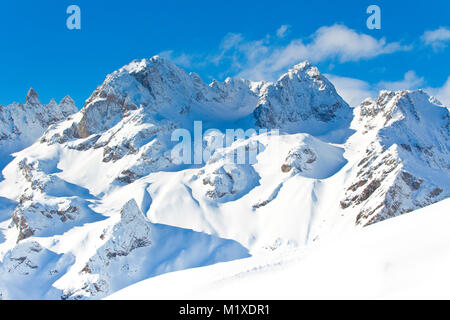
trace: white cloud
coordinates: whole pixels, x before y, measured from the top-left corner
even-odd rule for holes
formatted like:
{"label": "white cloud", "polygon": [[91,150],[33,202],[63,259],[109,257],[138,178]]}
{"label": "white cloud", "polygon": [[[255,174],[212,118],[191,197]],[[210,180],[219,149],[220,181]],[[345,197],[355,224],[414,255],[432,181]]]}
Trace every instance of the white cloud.
{"label": "white cloud", "polygon": [[290,27],[289,25],[282,25],[277,31],[276,33],[279,38],[284,38],[287,34],[288,31]]}
{"label": "white cloud", "polygon": [[450,75],[447,80],[443,86],[439,88],[427,88],[424,90],[434,96],[445,105],[450,108]]}
{"label": "white cloud", "polygon": [[195,63],[196,58],[194,55],[184,54],[186,53],[176,54],[172,51],[174,50],[167,50],[169,51],[164,51],[159,53],[158,55],[169,60],[178,65],[187,68],[191,68],[194,63]]}
{"label": "white cloud", "polygon": [[449,29],[445,27],[441,27],[439,28],[431,31],[427,31],[423,34],[421,38],[423,42],[427,45],[431,45],[435,50],[442,48],[446,46],[446,42],[450,42],[450,29]]}
{"label": "white cloud", "polygon": [[371,97],[375,97],[377,94],[377,90],[375,89],[367,82],[357,79],[345,77],[341,77],[336,75],[328,74],[324,74],[334,85],[337,91],[341,96],[350,106],[354,107],[358,106],[361,102],[367,98]]}
{"label": "white cloud", "polygon": [[210,61],[217,65],[223,63],[230,63],[230,69],[233,71],[238,71],[246,67],[244,64],[248,61],[256,60],[259,57],[269,53],[268,38],[255,41],[246,41],[241,34],[228,33],[222,40],[219,53],[208,57]]}
{"label": "white cloud", "polygon": [[[282,25],[276,32],[277,37],[267,36],[258,40],[246,40],[242,34],[230,33],[223,38],[219,47],[213,54],[176,54],[172,51],[165,51],[159,54],[168,58],[177,64],[187,68],[196,67],[204,67],[211,64],[222,67],[223,74],[219,76],[232,74],[252,80],[264,80],[273,81],[283,73],[296,64],[306,60],[316,63],[328,60],[332,63],[334,61],[340,62],[357,61],[364,59],[369,59],[382,55],[411,49],[409,47],[397,42],[388,43],[385,38],[377,39],[367,34],[361,33],[340,24],[329,26],[321,27],[308,37],[284,41],[290,28],[288,25]],[[285,41],[284,45],[279,43]]]}
{"label": "white cloud", "polygon": [[[403,90],[413,90],[423,88],[425,82],[423,77],[419,77],[414,71],[408,71],[401,80],[395,81],[381,81],[372,85],[365,81],[353,78],[343,77],[331,74],[324,74],[335,86],[338,93],[353,107],[357,106],[365,99],[369,97],[373,98],[378,96],[380,90],[390,90],[394,91]],[[449,76],[446,82],[441,88],[424,88],[425,92],[436,97],[439,100],[445,105],[450,106],[450,78]]]}
{"label": "white cloud", "polygon": [[417,89],[423,86],[425,82],[423,77],[418,77],[416,73],[413,71],[408,71],[404,76],[402,80],[390,82],[388,81],[382,81],[377,84],[377,87],[381,90],[385,89],[394,91],[407,89],[412,90]]}
{"label": "white cloud", "polygon": [[301,39],[293,39],[287,45],[282,46],[271,43],[270,37],[255,41],[246,41],[241,34],[228,34],[222,42],[221,52],[212,59],[217,63],[231,62],[231,70],[237,71],[239,76],[255,80],[274,80],[279,73],[303,60],[309,60],[314,63],[326,60],[337,60],[341,62],[356,61],[363,59],[369,59],[381,55],[411,49],[397,42],[387,43],[385,39],[376,39],[369,35],[357,32],[342,25],[335,25],[320,28],[305,41]]}
{"label": "white cloud", "polygon": [[378,40],[369,35],[357,32],[342,25],[335,25],[330,27],[322,27],[315,32],[313,42],[306,47],[311,50],[311,55],[314,59],[321,60],[327,58],[335,57],[342,62],[351,61],[357,61],[362,59],[371,58],[379,55],[392,53],[396,51],[408,49],[397,42],[387,44],[384,38]]}

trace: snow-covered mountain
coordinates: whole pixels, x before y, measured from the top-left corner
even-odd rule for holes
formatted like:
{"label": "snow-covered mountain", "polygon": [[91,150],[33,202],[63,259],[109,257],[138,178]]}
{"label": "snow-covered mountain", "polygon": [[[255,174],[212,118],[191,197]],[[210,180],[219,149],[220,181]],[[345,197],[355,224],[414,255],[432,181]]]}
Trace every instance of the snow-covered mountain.
{"label": "snow-covered mountain", "polygon": [[38,95],[34,89],[30,89],[26,97],[26,104],[14,103],[5,107],[0,107],[0,140],[2,152],[8,151],[13,152],[21,150],[35,142],[44,132],[51,125],[66,119],[70,115],[78,111],[73,100],[67,95],[58,105],[53,98],[46,106],[40,102]]}
{"label": "snow-covered mountain", "polygon": [[382,91],[376,100],[366,99],[355,111],[355,125],[359,130],[359,139],[368,141],[358,145],[366,149],[361,160],[355,168],[356,175],[348,188],[344,199],[341,203],[341,207],[345,209],[350,207],[359,211],[356,220],[357,224],[367,225],[418,209],[449,197],[450,141],[450,125],[448,108],[442,107],[437,100],[420,91],[402,91],[398,92]]}
{"label": "snow-covered mountain", "polygon": [[6,107],[0,106],[0,167],[2,170],[7,163],[10,154],[21,150],[33,144],[44,132],[48,127],[67,118],[78,111],[73,100],[68,95],[58,104],[52,99],[47,105],[43,105],[39,100],[38,95],[34,89],[30,89],[26,97],[26,104],[14,103]]}
{"label": "snow-covered mountain", "polygon": [[[377,100],[366,100],[354,110],[337,94],[334,87],[316,68],[305,62],[292,68],[276,82],[256,82],[230,78],[223,82],[204,83],[196,73],[189,74],[169,61],[156,56],[150,59],[137,60],[107,76],[104,83],[95,90],[81,111],[71,115],[68,106],[65,116],[51,116],[55,123],[33,138],[34,144],[14,154],[14,158],[3,171],[4,181],[0,182],[0,294],[4,298],[98,299],[139,281],[169,272],[243,258],[305,247],[317,241],[423,207],[449,197],[449,109],[421,91],[381,92]],[[174,151],[180,142],[171,140],[176,129],[185,129],[193,137],[198,133],[194,121],[201,121],[203,137],[200,147],[210,155],[202,164],[180,164]],[[226,129],[251,129],[252,134],[232,138],[229,145],[217,145],[217,141],[226,140]],[[242,150],[257,161],[240,163],[232,161]],[[279,135],[263,129],[279,129]],[[28,103],[36,96],[31,92]]]}

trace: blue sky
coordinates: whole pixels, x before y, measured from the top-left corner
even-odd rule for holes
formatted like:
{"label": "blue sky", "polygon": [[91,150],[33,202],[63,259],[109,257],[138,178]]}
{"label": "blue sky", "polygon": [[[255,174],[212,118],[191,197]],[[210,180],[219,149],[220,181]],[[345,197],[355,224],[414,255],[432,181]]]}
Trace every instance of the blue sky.
{"label": "blue sky", "polygon": [[[445,0],[409,1],[360,1],[242,1],[231,0],[223,1],[157,1],[145,0],[111,1],[97,0],[19,1],[3,0],[0,5],[1,62],[0,83],[0,105],[6,105],[14,101],[23,102],[29,87],[35,88],[43,102],[48,102],[53,96],[58,101],[68,94],[73,97],[80,108],[96,87],[102,83],[106,75],[135,59],[161,54],[169,57],[189,71],[196,71],[207,83],[214,78],[222,80],[227,76],[242,76],[272,80],[296,63],[306,59],[310,60],[335,83],[339,91],[353,104],[366,95],[375,95],[377,90],[387,88],[425,88],[450,104],[450,2]],[[81,8],[82,30],[67,30],[66,25],[66,8],[74,3]],[[375,3],[381,8],[382,23],[381,30],[368,30],[366,8]]]}

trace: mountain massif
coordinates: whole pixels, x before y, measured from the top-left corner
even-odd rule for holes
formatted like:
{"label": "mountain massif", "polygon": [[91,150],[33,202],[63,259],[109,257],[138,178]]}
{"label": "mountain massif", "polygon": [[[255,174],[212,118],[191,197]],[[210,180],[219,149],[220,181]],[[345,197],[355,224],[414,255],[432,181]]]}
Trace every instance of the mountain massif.
{"label": "mountain massif", "polygon": [[[304,62],[295,66],[275,82],[258,82],[229,78],[222,82],[215,81],[208,85],[195,73],[189,74],[166,59],[156,56],[149,59],[137,60],[107,76],[103,84],[96,89],[79,112],[68,96],[58,105],[53,101],[44,106],[40,103],[34,90],[30,90],[26,104],[16,104],[0,109],[0,143],[5,161],[0,182],[0,299],[100,299],[142,280],[170,272],[274,253],[281,254],[307,247],[316,242],[416,210],[448,198],[450,194],[450,131],[449,108],[422,91],[382,91],[376,99],[368,98],[353,110],[339,95],[333,85],[311,64]],[[202,143],[187,151],[209,153],[202,163],[180,163],[175,151],[181,142],[173,137],[175,132],[183,130],[193,137],[198,133],[194,122],[201,122]],[[243,150],[254,155],[256,161],[231,161]],[[253,132],[248,135],[236,135],[227,140],[229,130]]]}

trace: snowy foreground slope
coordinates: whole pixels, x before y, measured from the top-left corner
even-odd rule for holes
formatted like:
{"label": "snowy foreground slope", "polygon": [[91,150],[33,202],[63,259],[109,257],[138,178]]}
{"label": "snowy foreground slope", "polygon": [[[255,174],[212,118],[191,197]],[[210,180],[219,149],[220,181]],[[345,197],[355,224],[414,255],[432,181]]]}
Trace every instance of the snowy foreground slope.
{"label": "snowy foreground slope", "polygon": [[[95,90],[81,111],[63,117],[35,137],[36,141],[23,150],[12,150],[11,160],[2,172],[3,179],[0,183],[0,297],[7,299],[101,299],[137,282],[166,273],[224,262],[246,258],[269,259],[274,256],[284,257],[296,250],[307,250],[325,241],[447,199],[450,194],[450,134],[449,109],[422,91],[384,91],[375,99],[367,99],[354,110],[338,95],[333,85],[313,66],[306,62],[296,65],[276,82],[254,82],[235,78],[206,85],[195,73],[187,73],[169,61],[156,56],[150,59],[137,60],[107,76],[104,83]],[[179,159],[191,153],[176,153],[180,139],[171,136],[181,129],[192,137],[203,134],[199,144],[206,157],[196,164],[180,163]],[[226,129],[243,130],[252,133],[234,138],[228,146],[216,142],[225,140]],[[43,106],[26,102],[35,113]],[[247,161],[235,162],[243,150]]]}
{"label": "snowy foreground slope", "polygon": [[218,264],[213,266],[182,271],[161,276],[141,282],[112,295],[108,299],[450,299],[450,276],[448,272],[450,265],[450,233],[448,232],[450,199],[441,202],[405,215],[359,230],[315,244],[305,249],[263,256],[256,256],[244,260]]}

